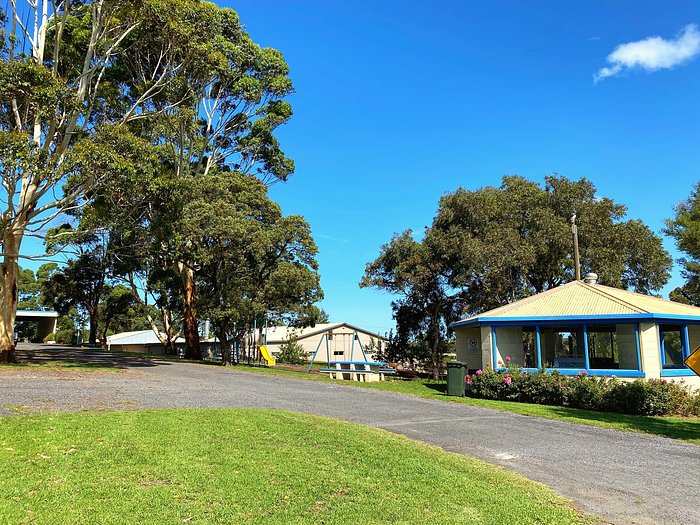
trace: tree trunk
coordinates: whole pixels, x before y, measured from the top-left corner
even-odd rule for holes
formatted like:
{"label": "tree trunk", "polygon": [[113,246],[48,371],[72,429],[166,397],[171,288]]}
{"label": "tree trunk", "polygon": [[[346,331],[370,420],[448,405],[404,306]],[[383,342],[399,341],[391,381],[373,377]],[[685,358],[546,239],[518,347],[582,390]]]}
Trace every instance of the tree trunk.
{"label": "tree trunk", "polygon": [[0,266],[1,275],[0,290],[0,363],[16,363],[14,332],[18,297],[17,279],[19,270],[18,257],[22,236],[17,234],[10,226],[3,237],[2,248],[4,253],[3,262]]}
{"label": "tree trunk", "polygon": [[196,312],[196,293],[193,270],[181,263],[177,263],[182,282],[184,306],[183,329],[186,346],[185,355],[186,359],[202,360],[203,358],[201,353],[198,329],[198,322]]}
{"label": "tree trunk", "polygon": [[433,323],[433,342],[431,354],[432,368],[432,373],[433,379],[440,379],[441,366],[442,356],[440,351],[441,349],[439,316],[437,321]]}
{"label": "tree trunk", "polygon": [[89,340],[88,342],[91,347],[96,347],[97,333],[98,326],[97,323],[97,314],[90,313],[89,320]]}
{"label": "tree trunk", "polygon": [[216,331],[217,338],[219,339],[221,357],[222,359],[222,365],[226,366],[232,364],[232,354],[228,338],[227,331],[224,327]]}

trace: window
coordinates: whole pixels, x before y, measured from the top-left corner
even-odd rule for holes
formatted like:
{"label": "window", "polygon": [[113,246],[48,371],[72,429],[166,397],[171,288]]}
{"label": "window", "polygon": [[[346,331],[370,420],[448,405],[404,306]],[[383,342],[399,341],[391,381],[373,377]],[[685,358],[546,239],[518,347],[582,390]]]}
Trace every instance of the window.
{"label": "window", "polygon": [[543,327],[541,330],[541,345],[542,365],[549,368],[585,368],[585,361],[583,345],[582,327],[554,326],[556,327]]}
{"label": "window", "polygon": [[684,359],[684,338],[682,332],[682,326],[674,325],[663,325],[659,327],[662,362],[664,369],[685,368]]}
{"label": "window", "polygon": [[536,329],[533,327],[523,327],[522,332],[522,343],[524,359],[523,367],[532,368],[537,368],[537,356],[536,333]]}
{"label": "window", "polygon": [[617,369],[638,370],[639,366],[637,349],[636,328],[635,324],[619,324],[617,325],[592,325],[587,327],[589,362],[590,369]]}
{"label": "window", "polygon": [[524,327],[515,326],[511,327],[498,327],[496,330],[496,345],[500,356],[497,360],[501,361],[501,366],[507,362],[522,367],[532,368],[537,367],[537,356],[535,332],[535,327]]}

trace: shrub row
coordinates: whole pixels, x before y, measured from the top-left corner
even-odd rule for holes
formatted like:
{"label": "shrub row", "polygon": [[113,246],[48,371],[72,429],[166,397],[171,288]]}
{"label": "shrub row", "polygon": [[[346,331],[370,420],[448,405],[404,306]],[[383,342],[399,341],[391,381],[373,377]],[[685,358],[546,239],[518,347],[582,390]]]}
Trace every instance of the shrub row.
{"label": "shrub row", "polygon": [[700,392],[695,392],[682,382],[668,381],[664,379],[638,379],[632,382],[626,382],[614,377],[592,377],[583,372],[575,376],[564,376],[556,371],[548,372],[541,370],[536,372],[520,371],[517,367],[509,366],[506,370],[497,372],[492,369],[480,370],[466,379],[468,395],[486,399],[503,400],[613,412],[638,415],[700,415]]}

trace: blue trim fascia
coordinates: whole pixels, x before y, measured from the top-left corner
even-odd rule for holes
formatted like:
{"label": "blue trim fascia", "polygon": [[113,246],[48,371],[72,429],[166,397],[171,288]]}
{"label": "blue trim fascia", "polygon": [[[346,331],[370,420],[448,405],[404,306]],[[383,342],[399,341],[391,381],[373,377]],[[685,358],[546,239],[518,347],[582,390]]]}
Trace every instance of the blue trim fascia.
{"label": "blue trim fascia", "polygon": [[[577,368],[573,369],[569,368],[547,368],[543,370],[547,373],[557,372],[562,375],[567,376],[574,376],[584,372],[591,376],[604,377],[637,378],[645,378],[646,376],[645,372],[636,370],[606,369],[589,369]],[[540,369],[530,368],[522,368],[521,371],[524,372],[536,373]],[[496,372],[504,372],[508,370],[505,368],[498,368]]]}
{"label": "blue trim fascia", "polygon": [[690,322],[690,324],[700,324],[700,316],[685,316],[666,314],[641,313],[639,314],[621,314],[607,315],[603,314],[589,315],[556,316],[528,317],[476,317],[471,319],[454,322],[449,326],[456,327],[475,325],[492,324],[509,325],[518,324],[522,325],[551,324],[556,324],[568,322],[601,321],[609,321],[632,322],[666,320],[681,321]]}
{"label": "blue trim fascia", "polygon": [[685,368],[662,369],[660,375],[662,377],[680,377],[695,376],[695,374],[690,368],[684,367]]}

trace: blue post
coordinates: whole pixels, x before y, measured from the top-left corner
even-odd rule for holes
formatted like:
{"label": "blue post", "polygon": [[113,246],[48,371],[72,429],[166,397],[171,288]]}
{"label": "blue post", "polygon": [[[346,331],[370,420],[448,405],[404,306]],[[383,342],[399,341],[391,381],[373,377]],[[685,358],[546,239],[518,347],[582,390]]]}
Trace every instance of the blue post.
{"label": "blue post", "polygon": [[537,368],[540,369],[542,368],[541,347],[541,336],[540,327],[538,324],[535,331],[536,339],[537,362]]}
{"label": "blue post", "polygon": [[494,370],[496,370],[498,361],[497,358],[498,353],[497,348],[496,332],[496,328],[492,326],[492,347],[493,361],[492,365]]}
{"label": "blue post", "polygon": [[585,368],[588,373],[590,368],[589,357],[588,338],[587,325],[583,324],[583,336],[584,358]]}
{"label": "blue post", "polygon": [[635,339],[637,355],[638,363],[638,371],[642,371],[641,349],[640,340],[640,335],[639,333],[640,327],[639,323],[635,323]]}

